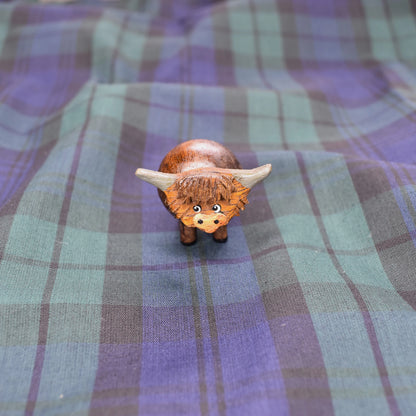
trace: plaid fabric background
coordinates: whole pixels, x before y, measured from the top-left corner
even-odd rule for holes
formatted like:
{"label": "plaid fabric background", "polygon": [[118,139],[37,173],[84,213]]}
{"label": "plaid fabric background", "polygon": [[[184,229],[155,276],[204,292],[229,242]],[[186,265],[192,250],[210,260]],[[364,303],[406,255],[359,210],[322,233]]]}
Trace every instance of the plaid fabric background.
{"label": "plaid fabric background", "polygon": [[[416,415],[416,3],[411,0],[235,0],[225,1],[181,0],[133,0],[114,2],[91,1],[64,5],[41,5],[34,2],[0,3],[0,416],[36,415],[113,416],[148,415],[317,415]],[[211,138],[230,147],[246,168],[272,162],[272,176],[252,190],[246,212],[230,222],[228,243],[218,244],[202,233],[196,246],[181,246],[176,222],[163,207],[154,188],[134,177],[136,167],[156,169],[168,150],[188,138]]]}

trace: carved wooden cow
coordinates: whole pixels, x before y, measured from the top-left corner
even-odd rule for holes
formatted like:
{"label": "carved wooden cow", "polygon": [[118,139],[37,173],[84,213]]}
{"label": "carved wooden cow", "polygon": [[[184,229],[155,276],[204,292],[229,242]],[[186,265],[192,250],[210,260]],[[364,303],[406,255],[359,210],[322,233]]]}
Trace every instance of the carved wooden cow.
{"label": "carved wooden cow", "polygon": [[267,164],[251,170],[241,169],[240,164],[232,152],[223,146],[213,141],[198,139],[185,142],[177,146],[168,153],[160,164],[159,172],[140,168],[136,172],[136,176],[157,187],[161,199],[166,208],[180,221],[180,241],[187,246],[193,244],[197,238],[196,229],[198,228],[208,233],[213,233],[214,240],[218,242],[225,242],[227,238],[227,225],[232,217],[238,215],[248,202],[247,195],[253,186],[268,176],[271,171],[271,165]]}

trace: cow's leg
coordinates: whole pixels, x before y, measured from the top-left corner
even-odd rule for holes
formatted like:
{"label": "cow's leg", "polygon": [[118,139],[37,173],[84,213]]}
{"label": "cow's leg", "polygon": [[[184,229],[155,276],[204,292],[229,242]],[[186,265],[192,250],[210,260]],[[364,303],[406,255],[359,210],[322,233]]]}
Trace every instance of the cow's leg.
{"label": "cow's leg", "polygon": [[216,242],[223,243],[227,241],[228,236],[227,229],[227,225],[219,227],[213,234],[213,237]]}
{"label": "cow's leg", "polygon": [[182,244],[187,245],[191,245],[195,243],[197,239],[197,233],[196,228],[185,226],[180,220],[179,224],[180,232],[180,240]]}

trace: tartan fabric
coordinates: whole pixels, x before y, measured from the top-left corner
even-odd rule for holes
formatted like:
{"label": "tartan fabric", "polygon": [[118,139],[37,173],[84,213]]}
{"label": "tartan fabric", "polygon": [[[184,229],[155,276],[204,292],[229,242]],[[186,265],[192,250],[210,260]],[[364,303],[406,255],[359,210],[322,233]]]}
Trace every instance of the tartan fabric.
{"label": "tartan fabric", "polygon": [[[416,415],[416,4],[411,0],[233,0],[229,1],[163,0],[130,2],[89,2],[63,5],[5,2],[0,5],[0,415],[108,415],[115,416],[148,415]],[[272,176],[252,190],[246,212],[230,222],[228,243],[218,244],[202,233],[195,247],[180,246],[176,222],[163,207],[154,188],[134,178],[136,167],[156,169],[168,150],[188,138],[212,138],[232,149],[246,168],[272,162]]]}

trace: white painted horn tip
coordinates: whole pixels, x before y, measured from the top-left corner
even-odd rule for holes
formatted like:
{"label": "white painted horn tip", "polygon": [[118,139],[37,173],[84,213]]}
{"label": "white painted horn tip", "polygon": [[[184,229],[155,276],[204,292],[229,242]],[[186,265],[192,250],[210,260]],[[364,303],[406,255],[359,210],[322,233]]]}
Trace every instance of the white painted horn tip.
{"label": "white painted horn tip", "polygon": [[266,171],[267,173],[268,176],[271,173],[272,169],[272,165],[270,164],[265,164],[267,165],[263,165],[265,173]]}
{"label": "white painted horn tip", "polygon": [[140,178],[144,173],[144,169],[140,168],[138,168],[135,172],[135,176],[139,177]]}
{"label": "white painted horn tip", "polygon": [[271,173],[272,169],[272,165],[270,164],[266,164],[252,170],[254,174],[255,171],[260,179],[261,178],[262,181],[264,179]]}
{"label": "white painted horn tip", "polygon": [[271,164],[266,164],[253,169],[246,170],[244,169],[236,170],[232,170],[232,173],[235,179],[241,183],[244,187],[251,188],[261,181],[265,179],[270,173],[272,169]]}
{"label": "white painted horn tip", "polygon": [[141,179],[147,180],[148,178],[152,178],[161,174],[160,172],[143,168],[138,168],[135,172],[135,176],[139,177]]}
{"label": "white painted horn tip", "polygon": [[164,192],[168,188],[175,182],[176,178],[175,174],[168,173],[164,173],[147,169],[142,168],[138,168],[135,173],[136,176],[141,179],[155,186]]}

